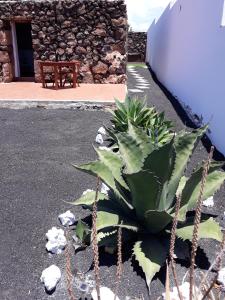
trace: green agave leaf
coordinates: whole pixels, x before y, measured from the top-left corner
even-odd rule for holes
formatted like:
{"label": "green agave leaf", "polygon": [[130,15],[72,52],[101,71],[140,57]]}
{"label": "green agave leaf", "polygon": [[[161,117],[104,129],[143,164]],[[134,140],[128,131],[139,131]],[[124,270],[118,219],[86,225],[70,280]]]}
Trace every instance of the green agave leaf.
{"label": "green agave leaf", "polygon": [[122,206],[127,207],[131,209],[134,208],[130,204],[120,193],[116,186],[117,184],[115,181],[111,171],[103,162],[99,161],[95,161],[87,164],[84,164],[80,166],[74,166],[74,167],[87,173],[95,176],[99,176],[114,192],[122,201],[120,202]]}
{"label": "green agave leaf", "polygon": [[132,138],[136,140],[136,141],[140,147],[142,151],[143,155],[143,157],[145,157],[149,154],[154,150],[154,148],[153,144],[151,144],[149,137],[146,133],[142,128],[140,128],[133,126],[129,121],[128,129],[128,133]]}
{"label": "green agave leaf", "polygon": [[138,215],[139,220],[144,220],[144,215],[146,211],[153,210],[157,210],[158,204],[158,200],[159,192],[161,189],[160,183],[158,179],[154,174],[147,171],[140,171],[140,172],[132,174],[126,174],[124,175],[130,189],[132,200],[132,204],[136,211],[137,217]]}
{"label": "green agave leaf", "polygon": [[[181,208],[179,214],[179,220],[184,221],[187,211],[193,209],[196,205],[199,195],[200,191],[202,174],[203,170],[203,167],[200,167],[200,168],[196,170],[188,180],[186,183],[182,193]],[[205,200],[210,197],[214,195],[215,192],[219,190],[225,179],[225,172],[217,171],[224,163],[217,163],[217,162],[211,164],[206,181],[206,183],[203,195],[203,199]]]}
{"label": "green agave leaf", "polygon": [[79,170],[83,171],[89,174],[93,175],[97,177],[98,176],[111,188],[114,190],[116,190],[116,188],[114,178],[111,171],[110,170],[103,162],[99,161],[94,161],[92,162],[78,166],[74,165],[75,168]]}
{"label": "green agave leaf", "polygon": [[[96,193],[95,191],[91,191],[89,192],[88,192],[84,195],[83,195],[78,199],[75,201],[70,203],[70,204],[78,206],[79,205],[91,206],[94,203],[95,199]],[[108,196],[102,193],[98,192],[98,196],[97,201],[102,200],[107,200],[108,198]]]}
{"label": "green agave leaf", "polygon": [[190,133],[184,132],[179,133],[175,138],[175,142],[174,144],[176,156],[175,161],[173,173],[169,182],[168,189],[168,194],[167,196],[168,204],[171,205],[173,201],[181,178],[187,166],[187,164],[198,142],[207,129],[207,125],[206,127],[201,128]]}
{"label": "green agave leaf", "polygon": [[108,227],[107,230],[108,231],[102,232],[104,231],[100,231],[97,235],[98,245],[101,246],[115,245],[117,242],[117,229],[111,229],[110,231]]}
{"label": "green agave leaf", "polygon": [[97,214],[97,230],[101,230],[106,228],[109,227],[120,227],[137,232],[138,231],[138,227],[137,223],[124,217],[123,215],[119,215],[119,214],[115,212],[115,213],[103,211],[98,211]]}
{"label": "green agave leaf", "polygon": [[115,153],[111,151],[96,149],[96,151],[98,154],[100,161],[101,161],[105,164],[104,165],[108,167],[112,173],[113,177],[120,183],[120,185],[127,189],[128,189],[128,187],[122,176],[121,171],[123,166],[123,162],[118,154]]}
{"label": "green agave leaf", "polygon": [[176,195],[177,197],[182,194],[182,192],[188,179],[186,176],[182,176],[180,181],[179,184],[178,189],[177,187]]}
{"label": "green agave leaf", "polygon": [[147,228],[150,233],[157,233],[161,231],[171,222],[172,222],[173,218],[170,214],[165,211],[154,211],[148,210],[150,211],[145,212],[145,221],[144,221]]}
{"label": "green agave leaf", "polygon": [[165,247],[153,236],[149,235],[149,237],[145,239],[137,241],[134,246],[133,249],[133,253],[140,266],[145,274],[148,287],[150,287],[150,284],[155,274],[159,271],[161,267],[165,262],[167,254],[167,251]]}
{"label": "green agave leaf", "polygon": [[174,139],[172,139],[169,143],[152,152],[145,160],[143,169],[145,170],[149,170],[151,172],[155,174],[162,186],[161,193],[158,198],[157,209],[157,210],[161,211],[165,210],[169,208],[169,204],[167,201],[167,199],[168,183],[172,173],[175,157],[175,155],[173,147]]}
{"label": "green agave leaf", "polygon": [[[206,238],[214,239],[220,242],[222,241],[222,237],[223,237],[220,226],[219,225],[212,217],[205,220],[206,216],[207,215],[203,215],[203,217],[202,221],[199,225],[199,239]],[[192,240],[194,225],[193,226],[194,220],[193,216],[189,218],[187,218],[187,221],[183,224],[179,224],[177,229],[176,232],[177,237],[178,237],[184,240]]]}
{"label": "green agave leaf", "polygon": [[118,133],[120,134],[116,134],[117,140],[118,140],[119,150],[122,157],[125,163],[126,168],[125,171],[126,173],[131,174],[137,172],[142,169],[144,159],[142,150],[141,149],[139,145],[135,139],[125,133]]}
{"label": "green agave leaf", "polygon": [[80,220],[79,220],[76,226],[75,233],[76,231],[76,236],[83,242],[85,241],[87,236],[89,235],[91,231],[88,225],[82,221]]}

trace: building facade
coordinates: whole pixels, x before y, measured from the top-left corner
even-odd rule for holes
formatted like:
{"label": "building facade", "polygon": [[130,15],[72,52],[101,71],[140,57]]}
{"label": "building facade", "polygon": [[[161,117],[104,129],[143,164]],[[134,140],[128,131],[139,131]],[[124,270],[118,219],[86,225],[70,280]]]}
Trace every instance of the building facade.
{"label": "building facade", "polygon": [[127,57],[126,52],[127,34],[127,15],[126,6],[123,0],[87,0],[51,1],[47,0],[31,1],[9,1],[0,1],[0,82],[10,82],[24,77],[33,79],[38,83],[40,80],[40,72],[38,64],[38,60],[63,61],[79,60],[81,63],[81,74],[80,81],[84,83],[126,83],[126,63]]}

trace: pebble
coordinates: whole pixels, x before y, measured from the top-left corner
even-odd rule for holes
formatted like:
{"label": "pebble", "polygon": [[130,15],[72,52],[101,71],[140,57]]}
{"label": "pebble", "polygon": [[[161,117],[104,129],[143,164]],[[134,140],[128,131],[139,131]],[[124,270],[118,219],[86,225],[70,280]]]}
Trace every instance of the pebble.
{"label": "pebble", "polygon": [[108,191],[111,189],[104,183],[102,183],[101,189],[101,193],[106,194],[108,194]]}
{"label": "pebble", "polygon": [[46,244],[46,250],[54,254],[61,254],[64,249],[67,243],[66,238],[62,229],[58,229],[55,227],[51,227],[53,228],[47,231],[46,236],[48,241]]}
{"label": "pebble", "polygon": [[[115,299],[115,295],[109,288],[105,287],[100,287],[100,298],[103,299],[112,300],[116,299],[117,300],[121,300],[117,297],[117,295]],[[96,289],[94,289],[91,294],[91,295],[93,299],[94,300],[98,300],[97,293]]]}
{"label": "pebble", "polygon": [[223,287],[224,290],[225,288],[225,268],[222,268],[218,273],[218,280],[217,278],[218,283],[220,283]]}
{"label": "pebble", "polygon": [[53,291],[56,287],[61,278],[61,272],[59,268],[55,265],[51,265],[51,266],[47,268],[44,270],[43,271],[40,279],[43,284],[44,282],[44,285],[47,291],[49,292]]}
{"label": "pebble", "polygon": [[106,131],[104,127],[100,127],[98,130],[98,133],[104,135],[106,135]]}
{"label": "pebble", "polygon": [[[189,294],[190,286],[189,282],[184,282],[183,284],[179,286],[179,289],[182,295],[183,299],[184,300],[189,300]],[[170,290],[170,300],[180,300],[180,296],[179,298],[177,287],[173,287],[172,289],[172,293]],[[200,293],[198,288],[196,287],[195,286],[195,290],[197,294],[196,300],[197,298],[201,299],[202,297],[201,293]],[[162,295],[164,300],[166,300],[166,293],[163,293]]]}
{"label": "pebble", "polygon": [[104,142],[102,135],[103,134],[98,133],[96,137],[96,141],[95,139],[96,143],[101,144],[105,143]]}
{"label": "pebble", "polygon": [[203,206],[208,207],[213,207],[214,205],[214,200],[213,196],[211,197],[210,197],[207,199],[203,201]]}
{"label": "pebble", "polygon": [[58,217],[60,221],[63,226],[70,226],[74,224],[76,220],[75,219],[75,215],[69,210],[64,213],[59,215]]}

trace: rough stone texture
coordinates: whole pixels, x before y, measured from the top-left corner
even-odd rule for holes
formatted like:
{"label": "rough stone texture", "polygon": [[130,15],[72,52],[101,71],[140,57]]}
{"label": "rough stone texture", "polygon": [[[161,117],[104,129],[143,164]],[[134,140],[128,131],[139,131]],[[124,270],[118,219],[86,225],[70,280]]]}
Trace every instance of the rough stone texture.
{"label": "rough stone texture", "polygon": [[147,33],[145,32],[134,32],[132,31],[128,33],[128,60],[130,61],[139,60],[137,61],[145,62],[146,52],[147,37]]}
{"label": "rough stone texture", "polygon": [[[0,81],[9,81],[9,77],[3,74],[3,63],[8,63],[11,65],[10,70],[13,71],[12,47],[10,26],[8,21],[9,19],[16,20],[30,21],[32,26],[32,40],[34,52],[34,68],[36,81],[40,81],[40,71],[38,65],[38,60],[64,61],[69,60],[78,60],[82,63],[80,79],[81,82],[96,83],[104,83],[106,82],[121,83],[126,83],[126,65],[127,19],[126,6],[124,0],[85,0],[55,1],[18,1],[6,1],[0,2]],[[116,52],[119,57],[116,63],[108,54]]]}

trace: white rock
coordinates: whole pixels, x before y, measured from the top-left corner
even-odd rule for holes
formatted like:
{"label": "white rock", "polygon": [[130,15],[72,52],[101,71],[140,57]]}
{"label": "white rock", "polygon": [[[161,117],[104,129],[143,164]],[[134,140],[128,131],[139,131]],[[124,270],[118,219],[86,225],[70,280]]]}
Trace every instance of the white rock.
{"label": "white rock", "polygon": [[102,183],[101,189],[101,193],[106,194],[108,194],[108,191],[111,189],[104,183]]}
{"label": "white rock", "polygon": [[96,143],[101,144],[105,143],[104,142],[102,135],[100,134],[101,133],[97,134],[96,138],[95,142],[96,140]]}
{"label": "white rock", "polygon": [[104,135],[106,135],[106,131],[104,127],[100,127],[98,130],[98,133]]}
{"label": "white rock", "polygon": [[82,194],[83,195],[85,195],[90,192],[91,192],[95,191],[91,189],[89,189],[85,190]]}
{"label": "white rock", "polygon": [[214,200],[213,196],[211,197],[210,197],[207,199],[203,201],[203,206],[208,207],[213,207],[214,205]]}
{"label": "white rock", "polygon": [[[179,289],[182,295],[183,299],[184,300],[189,300],[189,294],[190,286],[189,282],[184,282],[183,284],[179,286]],[[172,290],[172,292],[170,292],[170,299],[173,300],[180,300],[178,293],[177,287],[173,287]],[[202,296],[198,288],[196,286],[194,290],[193,288],[193,294],[197,296],[196,299],[201,299]],[[163,293],[162,295],[164,300],[166,300],[166,293]]]}
{"label": "white rock", "polygon": [[[115,295],[109,288],[105,287],[100,287],[100,298],[104,300],[113,300],[115,299]],[[97,293],[96,289],[94,289],[91,294],[91,295],[93,299],[94,300],[98,300]],[[116,300],[120,300],[117,296],[116,299]]]}
{"label": "white rock", "polygon": [[63,226],[70,226],[74,224],[76,220],[75,219],[75,215],[69,210],[64,213],[58,216],[58,217],[60,221]]}
{"label": "white rock", "polygon": [[112,150],[108,147],[102,146],[100,146],[99,149],[101,150],[105,150],[109,152],[110,151]]}
{"label": "white rock", "polygon": [[62,252],[65,247],[67,243],[66,238],[62,229],[57,229],[56,227],[52,227],[52,229],[48,230],[48,232],[46,234],[48,241],[46,244],[46,250],[54,254],[58,254],[62,253]]}
{"label": "white rock", "polygon": [[220,283],[224,288],[225,286],[225,268],[222,268],[218,273],[218,280],[217,278],[218,283]]}
{"label": "white rock", "polygon": [[44,283],[46,290],[50,292],[51,291],[55,289],[57,284],[59,281],[61,277],[61,273],[60,269],[56,266],[55,265],[51,265],[51,266],[47,268],[44,270],[43,271],[40,279],[42,283]]}

